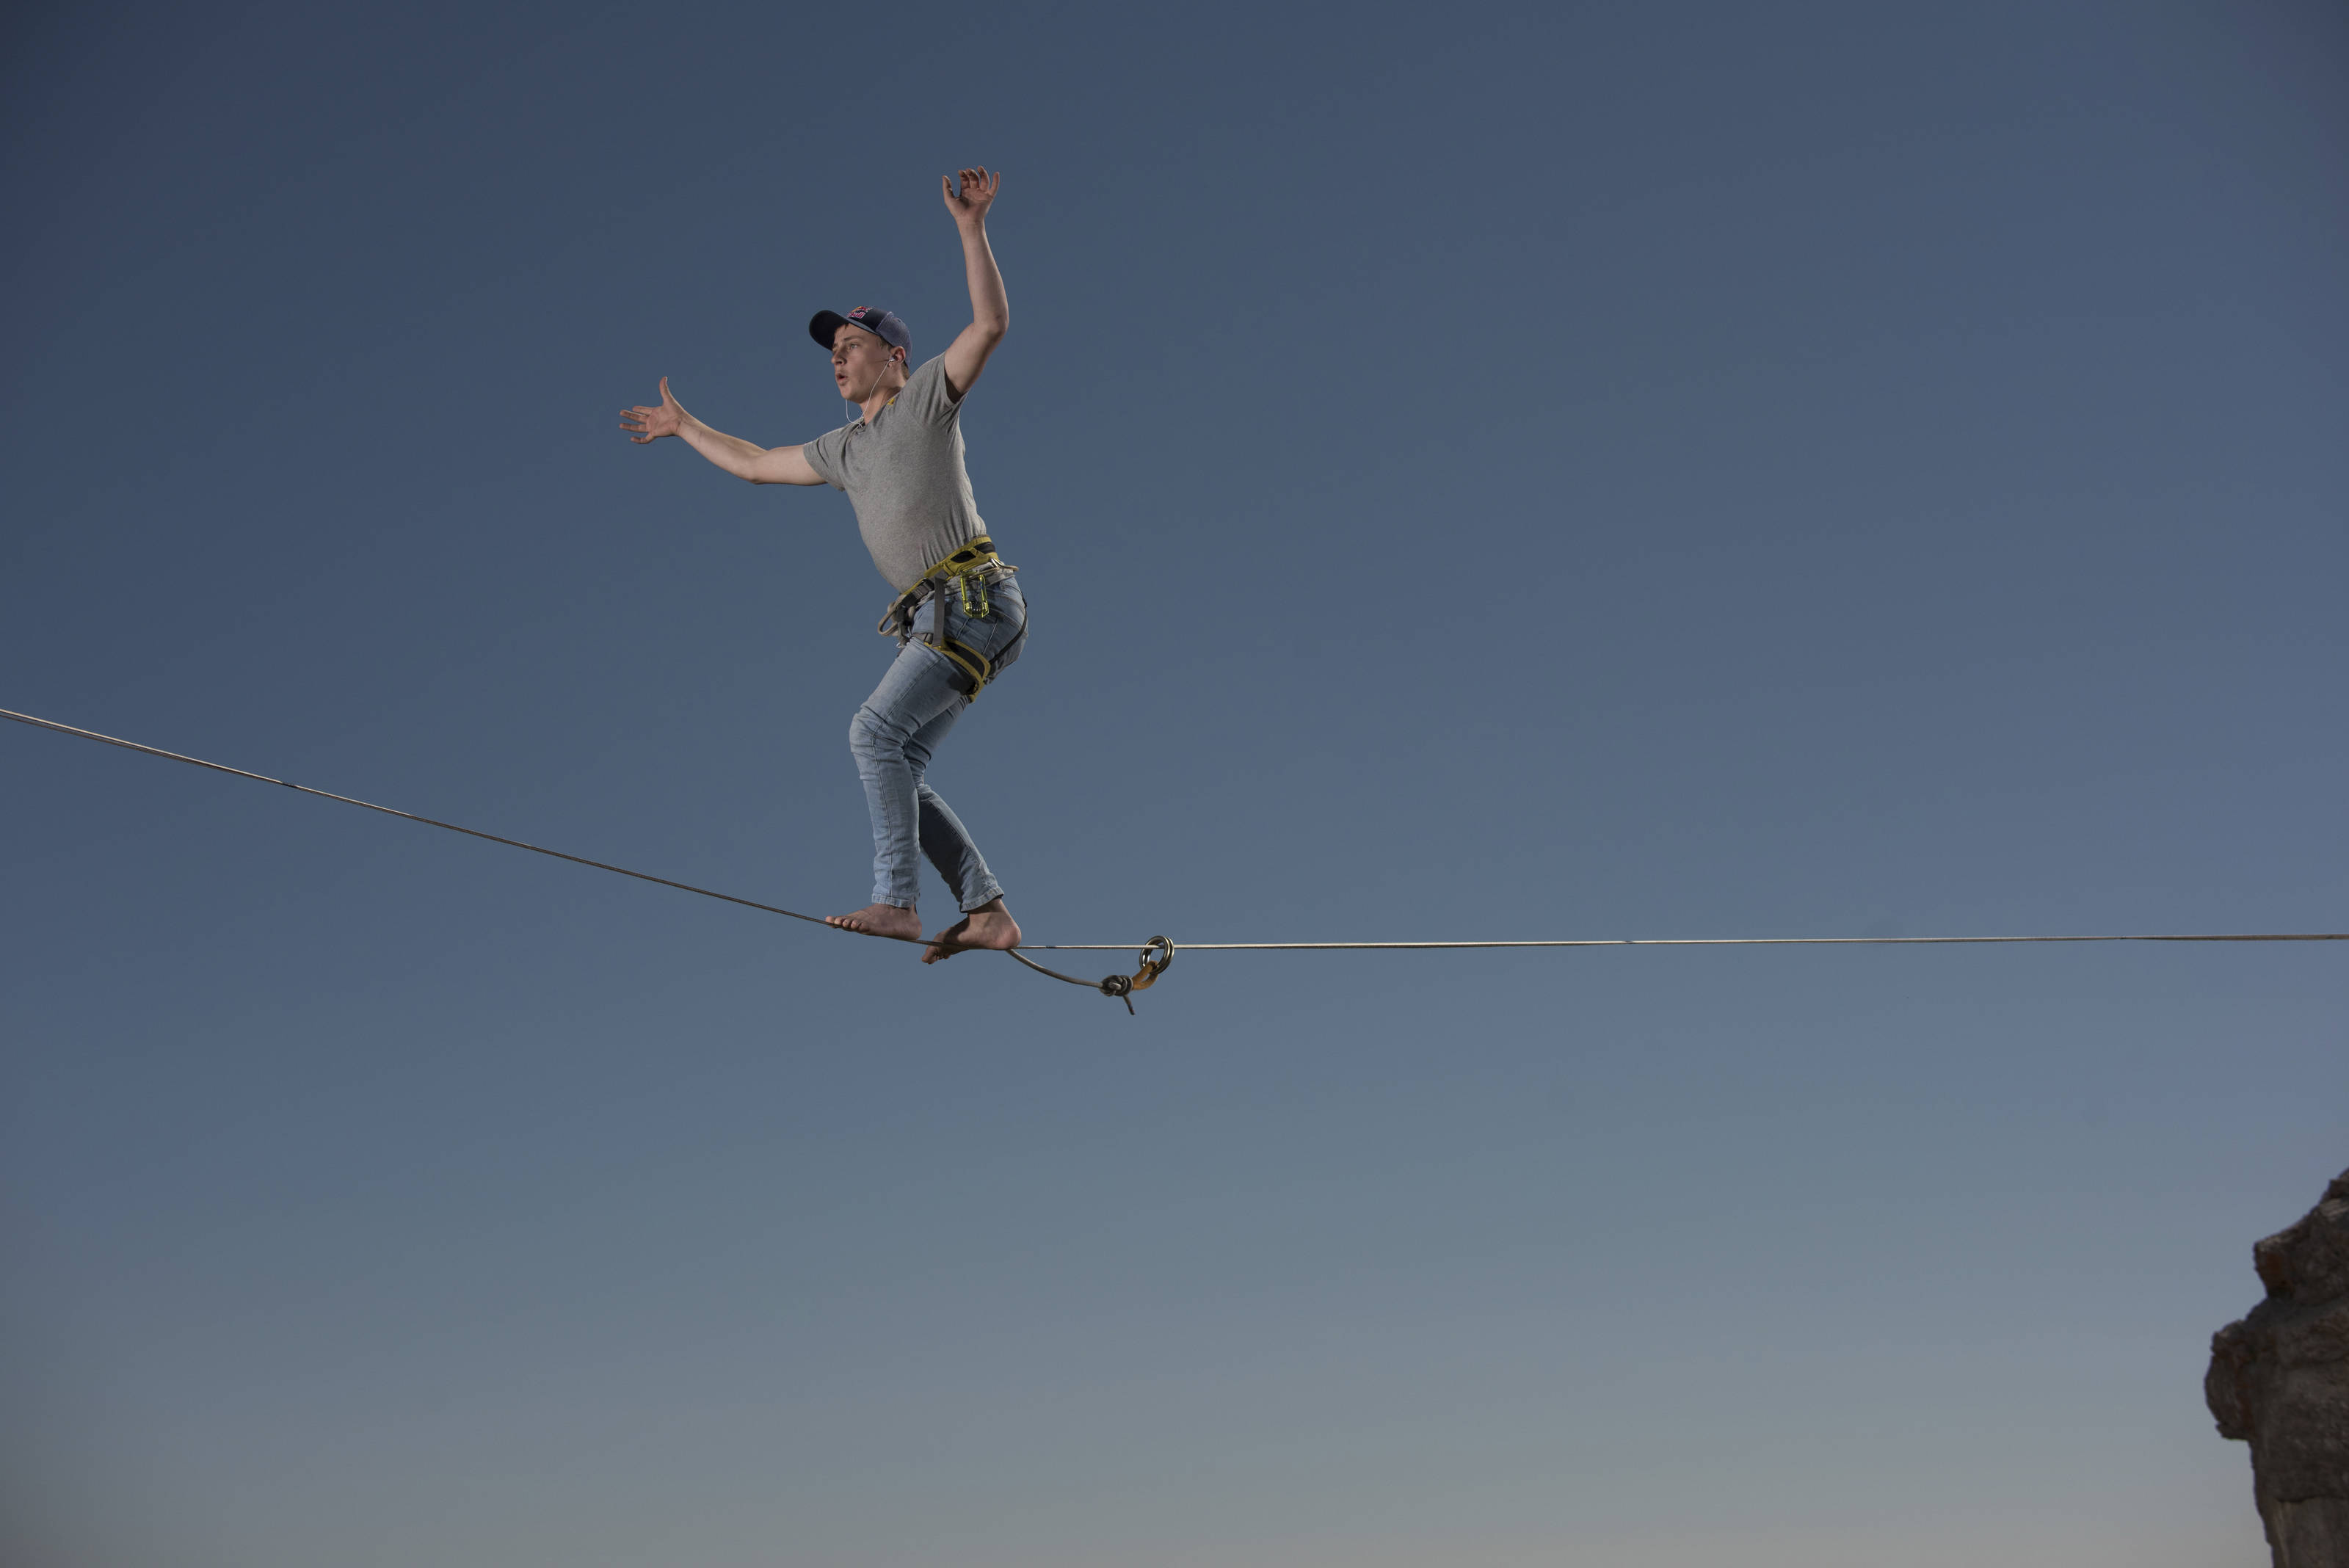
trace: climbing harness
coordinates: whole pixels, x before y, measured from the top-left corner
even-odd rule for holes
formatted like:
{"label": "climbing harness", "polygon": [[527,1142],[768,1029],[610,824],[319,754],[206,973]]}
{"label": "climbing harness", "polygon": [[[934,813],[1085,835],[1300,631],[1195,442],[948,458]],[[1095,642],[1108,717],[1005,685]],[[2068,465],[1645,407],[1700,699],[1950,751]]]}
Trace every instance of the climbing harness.
{"label": "climbing harness", "polygon": [[[1404,950],[1636,947],[1920,945],[2122,942],[2237,942],[2349,941],[2349,932],[2266,933],[1660,939],[1611,939],[1223,943],[1185,943],[1191,950],[1257,951]],[[835,929],[846,929],[817,917],[567,853],[12,711],[0,710],[0,718],[140,753],[283,787],[545,856]],[[1133,1013],[1133,992],[1148,989],[1172,963],[1176,945],[1162,934],[1142,945],[1135,971],[1091,981],[1047,968],[1026,956],[1029,951],[1117,951],[1131,944],[1032,944],[1005,951],[1007,956],[1036,972],[1123,1001]],[[928,947],[929,939],[891,937],[885,939]]]}
{"label": "climbing harness", "polygon": [[[947,634],[947,588],[953,587],[967,618],[983,619],[993,612],[989,587],[1019,570],[999,559],[989,537],[983,535],[940,561],[891,604],[875,628],[881,635],[895,636],[901,651],[910,641],[923,641],[955,665],[968,683],[963,694],[969,701],[1018,657],[1026,637],[1026,626],[992,660]],[[931,628],[926,632],[914,630],[915,616],[926,598],[933,607]]]}

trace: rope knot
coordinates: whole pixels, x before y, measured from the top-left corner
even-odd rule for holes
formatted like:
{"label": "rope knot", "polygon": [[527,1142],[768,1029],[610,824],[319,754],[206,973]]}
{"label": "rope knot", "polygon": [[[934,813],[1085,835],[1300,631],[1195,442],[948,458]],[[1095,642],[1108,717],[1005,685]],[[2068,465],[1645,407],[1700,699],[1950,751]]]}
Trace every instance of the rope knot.
{"label": "rope knot", "polygon": [[1131,993],[1150,987],[1172,961],[1174,944],[1163,935],[1154,937],[1142,949],[1136,972],[1132,975],[1110,975],[1099,982],[1099,990],[1104,994],[1124,1001],[1130,1014],[1135,1013]]}

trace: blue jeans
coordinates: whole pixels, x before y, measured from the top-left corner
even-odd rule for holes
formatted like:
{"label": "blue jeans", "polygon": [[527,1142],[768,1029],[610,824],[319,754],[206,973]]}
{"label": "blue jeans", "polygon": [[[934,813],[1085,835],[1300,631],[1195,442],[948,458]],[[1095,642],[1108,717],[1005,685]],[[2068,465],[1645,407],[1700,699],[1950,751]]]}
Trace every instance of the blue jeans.
{"label": "blue jeans", "polygon": [[[852,720],[848,737],[870,809],[875,846],[874,900],[910,908],[918,900],[918,856],[927,856],[967,913],[1001,896],[1001,888],[960,820],[926,782],[926,770],[937,747],[970,702],[961,691],[968,679],[952,661],[918,640],[904,647],[879,685]],[[1013,579],[989,585],[990,607],[985,618],[966,615],[957,591],[947,590],[948,638],[997,660],[1025,637],[1025,600]],[[926,603],[916,614],[915,626],[929,630],[935,609]]]}

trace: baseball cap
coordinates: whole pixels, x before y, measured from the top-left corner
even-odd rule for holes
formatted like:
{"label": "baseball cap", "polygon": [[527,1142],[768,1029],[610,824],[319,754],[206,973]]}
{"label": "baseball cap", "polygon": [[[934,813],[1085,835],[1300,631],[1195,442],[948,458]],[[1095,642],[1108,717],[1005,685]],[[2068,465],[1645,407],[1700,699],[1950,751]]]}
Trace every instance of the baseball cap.
{"label": "baseball cap", "polygon": [[873,332],[891,346],[910,352],[910,330],[903,318],[881,307],[858,306],[845,315],[828,310],[818,312],[810,322],[810,335],[829,352],[833,349],[837,330],[843,325],[853,325]]}

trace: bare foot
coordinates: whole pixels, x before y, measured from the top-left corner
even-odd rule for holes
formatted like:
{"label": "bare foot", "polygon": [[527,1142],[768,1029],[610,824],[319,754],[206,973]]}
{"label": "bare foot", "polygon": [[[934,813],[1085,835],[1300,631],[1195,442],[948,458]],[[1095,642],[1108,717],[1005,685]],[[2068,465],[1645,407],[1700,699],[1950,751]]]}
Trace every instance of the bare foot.
{"label": "bare foot", "polygon": [[916,940],[922,936],[922,924],[915,908],[875,903],[849,914],[826,917],[825,923],[853,931],[884,937]]}
{"label": "bare foot", "polygon": [[963,919],[933,938],[921,961],[926,964],[938,962],[964,950],[1004,950],[1019,946],[1021,931],[999,898],[965,915]]}

